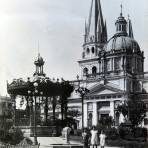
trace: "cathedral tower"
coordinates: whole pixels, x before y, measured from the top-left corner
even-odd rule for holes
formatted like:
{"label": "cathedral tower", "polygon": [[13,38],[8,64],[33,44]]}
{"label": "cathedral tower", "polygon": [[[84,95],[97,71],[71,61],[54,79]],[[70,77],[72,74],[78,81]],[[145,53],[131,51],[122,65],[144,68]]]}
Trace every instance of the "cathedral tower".
{"label": "cathedral tower", "polygon": [[81,74],[82,78],[89,77],[93,77],[97,74],[99,69],[98,58],[99,51],[103,50],[104,45],[107,41],[107,32],[106,21],[104,21],[102,13],[101,5],[100,0],[92,0],[91,5],[90,11],[89,13],[89,17],[87,22],[85,22],[85,29],[84,40],[82,56],[82,60],[78,61],[80,65],[81,69]]}

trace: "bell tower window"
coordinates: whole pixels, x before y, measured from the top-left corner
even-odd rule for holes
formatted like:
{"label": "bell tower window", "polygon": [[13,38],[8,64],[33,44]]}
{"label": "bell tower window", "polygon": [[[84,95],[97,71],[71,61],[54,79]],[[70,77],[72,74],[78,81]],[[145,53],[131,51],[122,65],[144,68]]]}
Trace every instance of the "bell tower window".
{"label": "bell tower window", "polygon": [[90,50],[91,49],[87,48],[87,54],[89,54]]}
{"label": "bell tower window", "polygon": [[82,53],[82,57],[84,60],[85,56],[85,52]]}
{"label": "bell tower window", "polygon": [[93,46],[92,49],[91,48],[93,55],[95,51],[95,50]]}
{"label": "bell tower window", "polygon": [[92,67],[92,73],[94,76],[97,72],[97,69],[94,65],[94,67]]}
{"label": "bell tower window", "polygon": [[88,73],[88,68],[85,67],[83,70],[83,75],[87,75]]}

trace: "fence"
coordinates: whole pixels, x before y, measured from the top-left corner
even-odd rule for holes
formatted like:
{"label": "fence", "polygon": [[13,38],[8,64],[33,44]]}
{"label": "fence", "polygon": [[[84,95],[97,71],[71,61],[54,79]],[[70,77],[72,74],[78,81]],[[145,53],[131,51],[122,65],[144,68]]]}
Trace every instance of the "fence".
{"label": "fence", "polygon": [[0,146],[0,148],[39,148],[39,145],[34,145],[36,146],[30,145],[4,145]]}

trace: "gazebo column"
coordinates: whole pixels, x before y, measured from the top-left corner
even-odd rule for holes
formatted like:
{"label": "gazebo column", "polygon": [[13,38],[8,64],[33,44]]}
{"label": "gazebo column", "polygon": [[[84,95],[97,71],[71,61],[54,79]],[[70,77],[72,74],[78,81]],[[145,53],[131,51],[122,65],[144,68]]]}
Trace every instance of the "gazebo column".
{"label": "gazebo column", "polygon": [[45,117],[45,121],[47,124],[48,112],[48,97],[46,97],[44,110]]}
{"label": "gazebo column", "polygon": [[97,110],[97,102],[93,102],[93,121],[92,122],[95,127],[97,124],[98,117]]}

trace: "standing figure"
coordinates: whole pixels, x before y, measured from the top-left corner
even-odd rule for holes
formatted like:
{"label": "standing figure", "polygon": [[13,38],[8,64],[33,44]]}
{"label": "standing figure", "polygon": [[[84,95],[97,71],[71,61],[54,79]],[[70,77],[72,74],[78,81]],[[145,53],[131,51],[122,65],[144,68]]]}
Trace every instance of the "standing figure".
{"label": "standing figure", "polygon": [[94,125],[93,128],[91,131],[91,144],[93,147],[94,148],[96,145],[96,148],[97,148],[98,143],[99,145],[98,136],[98,132],[95,127]]}
{"label": "standing figure", "polygon": [[83,141],[84,145],[84,148],[88,148],[89,142],[89,135],[87,129],[85,128],[82,134]]}
{"label": "standing figure", "polygon": [[100,144],[101,148],[104,148],[106,135],[105,135],[103,131],[101,131],[101,133],[99,137],[100,137]]}
{"label": "standing figure", "polygon": [[71,128],[67,126],[64,128],[65,134],[66,143],[69,143],[69,139]]}

